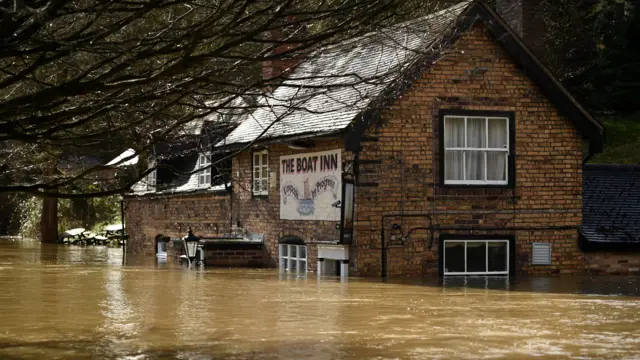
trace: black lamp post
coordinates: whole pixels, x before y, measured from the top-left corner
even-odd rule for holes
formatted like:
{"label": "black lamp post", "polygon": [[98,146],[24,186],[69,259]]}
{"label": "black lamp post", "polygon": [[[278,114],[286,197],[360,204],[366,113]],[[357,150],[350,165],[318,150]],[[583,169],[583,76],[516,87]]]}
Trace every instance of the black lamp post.
{"label": "black lamp post", "polygon": [[194,235],[192,230],[190,227],[187,234],[183,239],[185,253],[190,265],[192,261],[196,259],[197,248],[199,243],[200,238]]}

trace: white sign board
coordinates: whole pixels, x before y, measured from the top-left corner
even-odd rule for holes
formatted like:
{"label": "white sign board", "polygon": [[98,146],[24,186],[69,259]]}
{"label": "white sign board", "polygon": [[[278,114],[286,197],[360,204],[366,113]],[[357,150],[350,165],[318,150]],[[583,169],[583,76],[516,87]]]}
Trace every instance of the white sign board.
{"label": "white sign board", "polygon": [[342,192],[341,181],[342,168],[341,155],[341,149],[327,151],[285,156],[280,157],[280,218],[288,220],[317,220],[340,221],[340,207],[331,206],[337,201],[341,199]]}

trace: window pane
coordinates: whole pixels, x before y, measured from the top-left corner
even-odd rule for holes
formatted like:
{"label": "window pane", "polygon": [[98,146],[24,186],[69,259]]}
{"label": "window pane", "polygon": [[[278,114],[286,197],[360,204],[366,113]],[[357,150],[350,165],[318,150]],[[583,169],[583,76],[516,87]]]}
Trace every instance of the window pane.
{"label": "window pane", "polygon": [[487,180],[492,181],[507,181],[506,165],[507,161],[507,152],[487,152]]}
{"label": "window pane", "polygon": [[294,258],[297,257],[297,246],[290,246],[289,249],[290,250],[290,254],[289,256]]}
{"label": "window pane", "polygon": [[297,260],[291,260],[290,262],[291,266],[289,270],[292,271],[296,271],[297,269]]}
{"label": "window pane", "polygon": [[211,177],[210,175],[206,175],[204,179],[204,184],[207,185],[211,183]]}
{"label": "window pane", "polygon": [[466,147],[475,148],[486,148],[486,118],[468,118],[467,121],[467,142]]}
{"label": "window pane", "polygon": [[260,186],[260,182],[259,180],[255,180],[254,182],[253,189],[254,192],[258,192],[261,191]]}
{"label": "window pane", "polygon": [[289,256],[287,255],[288,253],[288,246],[286,245],[281,245],[281,256]]}
{"label": "window pane", "polygon": [[260,172],[259,168],[255,168],[254,173],[254,179],[259,179],[260,177]]}
{"label": "window pane", "polygon": [[466,180],[485,180],[485,166],[484,151],[466,151],[466,157],[465,161],[466,165]]}
{"label": "window pane", "polygon": [[267,179],[262,179],[262,191],[267,191],[268,187],[268,183]]}
{"label": "window pane", "polygon": [[301,246],[300,248],[299,246],[299,258],[306,258],[306,248],[305,246]]}
{"label": "window pane", "polygon": [[268,176],[268,167],[263,167],[262,170],[262,176],[263,178],[267,178]]}
{"label": "window pane", "polygon": [[306,272],[307,270],[307,262],[305,261],[300,261],[300,272]]}
{"label": "window pane", "polygon": [[260,164],[264,166],[268,164],[268,157],[267,153],[263,153],[265,154],[262,154],[262,164]]}
{"label": "window pane", "polygon": [[252,165],[256,166],[259,166],[260,164],[260,156],[259,154],[255,154],[254,157],[254,164]]}
{"label": "window pane", "polygon": [[496,148],[507,149],[508,147],[507,119],[488,119],[488,137],[489,141],[488,148]]}
{"label": "window pane", "polygon": [[444,136],[445,148],[464,147],[464,118],[446,117],[445,122]]}
{"label": "window pane", "polygon": [[488,271],[493,272],[503,272],[507,271],[507,243],[503,242],[488,242]]}
{"label": "window pane", "polygon": [[445,151],[445,180],[464,180],[463,173],[464,170],[463,165],[463,151]]}
{"label": "window pane", "polygon": [[467,242],[467,272],[486,272],[486,242]]}
{"label": "window pane", "polygon": [[446,241],[445,244],[444,255],[445,259],[444,260],[445,272],[465,272],[464,255],[464,242],[456,242]]}

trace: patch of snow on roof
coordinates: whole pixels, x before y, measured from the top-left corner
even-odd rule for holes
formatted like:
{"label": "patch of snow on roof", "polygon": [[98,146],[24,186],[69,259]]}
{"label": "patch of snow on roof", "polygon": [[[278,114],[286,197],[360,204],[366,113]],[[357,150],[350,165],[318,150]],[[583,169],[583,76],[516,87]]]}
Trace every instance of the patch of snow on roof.
{"label": "patch of snow on roof", "polygon": [[[119,167],[126,166],[135,165],[139,162],[139,157],[133,149],[128,149],[106,164],[106,166],[115,166]],[[129,157],[133,157],[125,161],[122,160],[129,158]]]}
{"label": "patch of snow on roof", "polygon": [[281,85],[271,94],[265,94],[258,102],[258,108],[250,114],[241,124],[216,146],[223,146],[238,143],[247,143],[260,138],[266,139],[301,134],[331,132],[341,130],[348,126],[355,116],[365,109],[412,64],[450,27],[461,12],[468,6],[470,2],[462,2],[457,5],[422,18],[407,22],[336,45],[321,50],[299,65]]}

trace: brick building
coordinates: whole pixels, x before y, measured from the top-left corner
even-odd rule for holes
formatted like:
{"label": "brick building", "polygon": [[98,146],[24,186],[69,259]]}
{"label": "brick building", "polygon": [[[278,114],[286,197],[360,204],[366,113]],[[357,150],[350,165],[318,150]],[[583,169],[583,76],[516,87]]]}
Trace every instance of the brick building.
{"label": "brick building", "polygon": [[[600,258],[584,254],[578,243],[582,223],[583,161],[588,155],[602,151],[603,129],[566,91],[498,14],[480,2],[465,2],[426,17],[398,25],[327,49],[299,64],[281,86],[256,101],[249,114],[237,114],[234,129],[204,152],[181,162],[190,169],[206,169],[186,177],[180,184],[160,188],[160,176],[151,175],[149,184],[136,187],[126,201],[126,225],[129,235],[128,252],[154,254],[161,237],[182,237],[190,226],[199,237],[222,240],[212,243],[207,252],[208,262],[221,265],[256,264],[299,272],[306,271],[363,276],[401,276],[490,274],[494,275],[580,273]],[[217,182],[208,166],[213,158],[231,158],[230,173]],[[245,242],[223,241],[235,237],[245,237]]]}

